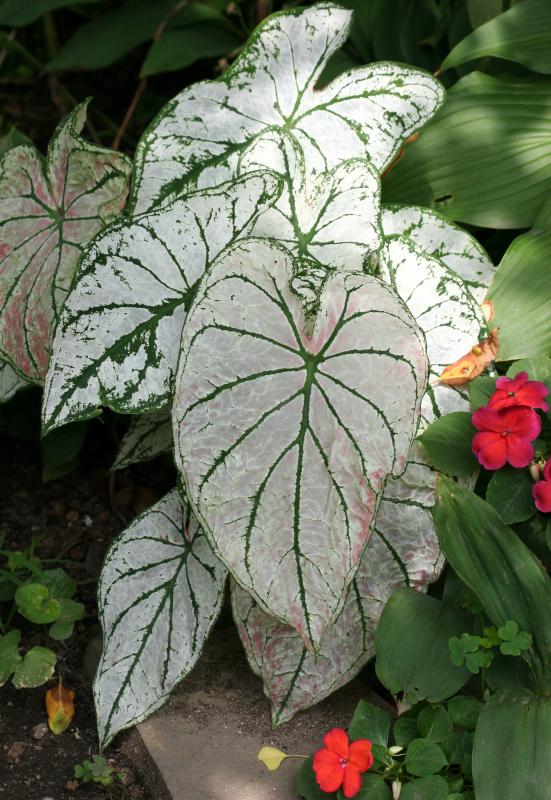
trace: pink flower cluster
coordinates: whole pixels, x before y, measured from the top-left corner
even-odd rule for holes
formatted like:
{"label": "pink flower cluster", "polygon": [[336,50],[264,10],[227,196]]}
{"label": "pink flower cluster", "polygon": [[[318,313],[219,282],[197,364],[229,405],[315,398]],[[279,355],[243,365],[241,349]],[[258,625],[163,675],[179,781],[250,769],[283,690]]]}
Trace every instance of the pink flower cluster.
{"label": "pink flower cluster", "polygon": [[[541,432],[541,419],[535,408],[546,412],[550,409],[545,399],[549,391],[543,382],[529,380],[527,372],[519,372],[514,379],[503,377],[497,378],[495,391],[490,398],[487,405],[476,410],[472,415],[472,422],[477,431],[472,442],[472,449],[480,464],[488,470],[498,470],[507,463],[516,468],[527,467],[534,458],[533,442]],[[536,507],[543,512],[551,512],[551,458],[545,466],[543,472],[543,480],[537,482],[533,488],[533,494]]]}

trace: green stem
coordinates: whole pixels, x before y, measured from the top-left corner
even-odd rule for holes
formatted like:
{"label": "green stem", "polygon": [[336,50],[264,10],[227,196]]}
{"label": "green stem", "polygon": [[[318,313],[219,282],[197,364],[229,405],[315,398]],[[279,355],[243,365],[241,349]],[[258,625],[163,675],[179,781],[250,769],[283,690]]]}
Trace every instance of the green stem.
{"label": "green stem", "polygon": [[55,24],[53,13],[50,12],[43,15],[43,26],[47,51],[49,59],[53,59],[59,49],[59,41]]}

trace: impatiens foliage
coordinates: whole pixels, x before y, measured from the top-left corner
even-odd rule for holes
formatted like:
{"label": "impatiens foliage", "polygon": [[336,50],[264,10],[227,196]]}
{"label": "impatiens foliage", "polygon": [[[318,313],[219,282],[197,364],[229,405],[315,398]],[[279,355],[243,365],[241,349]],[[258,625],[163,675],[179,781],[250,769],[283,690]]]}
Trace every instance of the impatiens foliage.
{"label": "impatiens foliage", "polygon": [[380,204],[381,176],[408,137],[428,120],[444,99],[440,82],[420,70],[384,62],[348,71],[321,90],[317,85],[327,61],[347,36],[352,14],[338,5],[322,1],[309,8],[272,15],[258,29],[222,78],[186,88],[155,119],[138,146],[129,215],[114,221],[85,249],[58,324],[46,383],[43,416],[45,430],[100,414],[102,405],[135,416],[123,441],[114,469],[172,449],[188,500],[172,492],[127,529],[109,552],[100,583],[100,611],[106,638],[95,690],[102,743],[156,709],[194,664],[219,608],[225,575],[231,572],[233,612],[252,668],[261,675],[278,725],[351,679],[373,654],[374,633],[385,601],[400,585],[423,589],[438,576],[442,563],[431,515],[437,474],[415,436],[442,414],[469,408],[465,392],[437,382],[443,370],[489,334],[480,307],[494,268],[475,239],[430,210]]}
{"label": "impatiens foliage", "polygon": [[0,352],[23,376],[42,383],[47,370],[52,336],[84,245],[112,218],[120,212],[126,200],[131,162],[123,155],[89,143],[80,136],[85,120],[87,102],[79,106],[60,124],[51,141],[46,161],[31,145],[20,145],[7,150],[0,162]]}

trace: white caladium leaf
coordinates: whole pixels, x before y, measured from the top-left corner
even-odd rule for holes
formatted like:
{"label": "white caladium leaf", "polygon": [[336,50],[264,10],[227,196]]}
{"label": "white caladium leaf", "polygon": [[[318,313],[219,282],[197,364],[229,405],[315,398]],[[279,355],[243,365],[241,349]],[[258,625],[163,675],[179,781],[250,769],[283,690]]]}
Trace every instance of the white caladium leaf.
{"label": "white caladium leaf", "polygon": [[[287,721],[297,712],[320,701],[353,678],[374,654],[374,633],[385,603],[398,587],[408,585],[421,590],[437,577],[441,566],[437,539],[431,520],[430,509],[434,502],[434,491],[428,488],[427,472],[431,469],[424,464],[411,461],[398,487],[395,481],[389,481],[374,526],[374,531],[364,552],[341,614],[325,633],[316,659],[307,649],[295,630],[266,614],[244,590],[232,584],[232,603],[235,620],[251,666],[263,679],[265,692],[271,703],[273,724],[278,725]],[[407,499],[411,511],[409,519],[400,511],[397,519],[395,499]],[[407,498],[402,493],[407,484]]]}
{"label": "white caladium leaf", "polygon": [[284,178],[284,191],[276,203],[258,218],[252,232],[256,237],[276,239],[290,249],[298,258],[315,260],[323,266],[346,271],[363,271],[367,256],[381,247],[383,237],[380,221],[380,181],[378,173],[365,159],[354,159],[343,162],[328,173],[323,172],[314,177],[305,163],[302,149],[292,135],[278,131],[270,131],[256,139],[244,152],[239,164],[240,170],[245,173],[268,165]]}
{"label": "white caladium leaf", "polygon": [[430,422],[442,414],[465,409],[467,404],[463,394],[450,387],[433,385],[446,366],[468,351],[478,340],[485,323],[479,301],[480,297],[485,291],[483,281],[491,272],[491,264],[480,246],[475,247],[469,235],[430,212],[421,209],[403,208],[403,217],[397,206],[381,216],[386,241],[377,256],[381,278],[388,282],[405,303],[425,334],[430,367],[430,383],[421,407],[424,421]]}
{"label": "white caladium leaf", "polygon": [[134,463],[147,461],[173,449],[172,421],[169,411],[160,411],[139,415],[132,420],[122,440],[115,460],[112,467],[113,470],[123,469]]}
{"label": "white caladium leaf", "polygon": [[124,414],[158,410],[170,405],[183,323],[204,271],[224,248],[246,233],[257,217],[281,191],[281,178],[265,171],[245,176],[229,184],[190,195],[184,200],[178,199],[154,212],[118,221],[94,242],[81,262],[78,275],[67,301],[57,330],[45,390],[43,414],[44,429],[48,430],[70,421],[97,416],[102,404]]}
{"label": "white caladium leaf", "polygon": [[312,173],[329,171],[343,160],[367,156],[376,169],[382,170],[392,161],[403,141],[429,119],[443,101],[443,88],[435,78],[420,70],[396,64],[381,63],[347,71],[323,89],[316,89],[317,82],[330,57],[347,39],[352,13],[333,2],[318,2],[312,8],[289,10],[271,16],[258,27],[233,64],[219,80],[201,82],[185,89],[162,110],[143,136],[136,153],[137,172],[132,203],[138,212],[151,208],[172,192],[183,190],[186,185],[214,186],[236,174],[242,150],[267,129],[290,131],[301,148]]}
{"label": "white caladium leaf", "polygon": [[184,329],[173,413],[177,463],[184,473],[189,498],[215,549],[240,584],[255,596],[265,610],[295,628],[310,647],[317,648],[327,626],[340,611],[367,541],[386,478],[404,471],[426,383],[426,359],[423,337],[408,310],[385,284],[367,275],[334,271],[325,280],[313,326],[306,321],[301,303],[288,287],[294,261],[286,249],[262,239],[240,241],[224,254],[206,274]]}
{"label": "white caladium leaf", "polygon": [[188,504],[173,490],[131,524],[110,547],[101,573],[98,592],[99,612],[104,634],[103,652],[96,676],[94,688],[100,743],[102,749],[120,731],[145,719],[164,703],[175,686],[192,669],[221,608],[227,572],[212,551]]}
{"label": "white caladium leaf", "polygon": [[131,164],[126,156],[88,142],[80,136],[85,120],[87,102],[76,107],[55,131],[49,146],[46,161],[31,145],[21,145],[8,150],[0,161],[0,352],[22,375],[41,383],[47,371],[52,336],[83,248],[125,205]]}
{"label": "white caladium leaf", "polygon": [[484,300],[496,268],[479,242],[464,230],[430,209],[412,206],[388,205],[382,209],[382,220],[385,236],[406,236],[424,253],[441,261],[465,282],[471,293],[479,304]]}
{"label": "white caladium leaf", "polygon": [[6,402],[10,399],[20,390],[29,387],[30,383],[28,380],[24,380],[7,362],[0,362],[0,403]]}

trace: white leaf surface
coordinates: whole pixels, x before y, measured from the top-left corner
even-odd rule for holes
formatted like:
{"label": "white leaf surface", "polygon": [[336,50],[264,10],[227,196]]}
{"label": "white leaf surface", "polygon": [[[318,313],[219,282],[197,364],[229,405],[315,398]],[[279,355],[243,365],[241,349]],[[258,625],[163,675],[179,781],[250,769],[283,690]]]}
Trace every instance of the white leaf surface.
{"label": "white leaf surface", "polygon": [[125,155],[88,142],[79,135],[85,123],[87,101],[75,108],[57,128],[50,143],[46,160],[30,145],[16,146],[7,151],[0,161],[0,352],[23,375],[41,384],[46,373],[54,330],[84,246],[112,219],[123,209],[126,200],[131,163]]}
{"label": "white leaf surface", "polygon": [[[401,586],[408,585],[421,590],[438,577],[441,565],[437,538],[431,520],[430,509],[434,502],[434,493],[428,473],[432,470],[424,464],[412,460],[399,482],[389,481],[376,520],[373,533],[365,550],[342,612],[338,618],[326,631],[315,660],[294,629],[267,615],[241,587],[232,583],[232,605],[237,626],[251,666],[263,679],[265,692],[271,703],[273,725],[284,723],[301,710],[317,703],[353,678],[374,654],[374,633],[384,605],[392,593]],[[410,512],[407,516],[402,506],[397,505],[396,499],[407,501]]]}
{"label": "white leaf surface", "polygon": [[154,212],[119,221],[100,236],[87,251],[59,324],[46,383],[43,413],[44,430],[72,421],[96,416],[104,405],[124,414],[159,410],[171,403],[182,327],[202,275],[221,250],[246,233],[257,217],[281,190],[281,179],[267,171],[248,175],[237,181],[179,199]]}
{"label": "white leaf surface", "polygon": [[172,421],[169,411],[158,411],[139,415],[132,420],[121,442],[112,470],[117,470],[125,468],[135,463],[147,461],[173,449]]}
{"label": "white leaf surface", "polygon": [[291,134],[277,131],[270,131],[255,140],[243,153],[239,166],[242,173],[268,166],[282,176],[284,183],[283,191],[277,202],[257,219],[252,232],[256,237],[276,239],[290,249],[298,258],[314,260],[325,267],[347,271],[363,271],[369,254],[379,249],[382,243],[382,230],[380,222],[380,182],[378,172],[364,159],[355,159],[343,162],[328,173],[323,172],[314,177],[305,161],[301,147]]}
{"label": "white leaf surface", "polygon": [[105,747],[118,732],[145,719],[166,702],[171,691],[193,667],[222,606],[226,571],[213,553],[187,502],[182,501],[177,490],[173,490],[131,524],[111,545],[101,573],[98,592],[99,613],[104,633],[103,653],[94,684],[94,692],[101,748]]}
{"label": "white leaf surface", "polygon": [[141,139],[136,154],[137,175],[132,202],[137,212],[148,210],[173,192],[181,192],[186,185],[214,186],[236,174],[242,150],[269,129],[290,131],[301,149],[312,173],[329,171],[342,161],[366,156],[379,172],[392,161],[403,141],[427,121],[443,101],[443,88],[434,77],[418,69],[389,63],[375,64],[345,72],[323,89],[316,89],[317,82],[330,57],[346,40],[350,28],[351,12],[332,2],[319,2],[310,8],[289,10],[271,16],[258,27],[233,64],[219,80],[201,82],[185,89],[162,110]]}
{"label": "white leaf surface", "polygon": [[357,273],[333,272],[325,281],[313,330],[308,336],[302,306],[288,286],[294,263],[288,251],[266,241],[251,239],[235,244],[207,272],[184,329],[173,413],[177,463],[185,478],[188,496],[215,549],[240,584],[254,595],[266,611],[296,628],[309,647],[317,647],[327,626],[339,613],[367,541],[386,478],[404,471],[426,381],[426,361],[423,339],[411,315],[389,288],[375,278]]}

